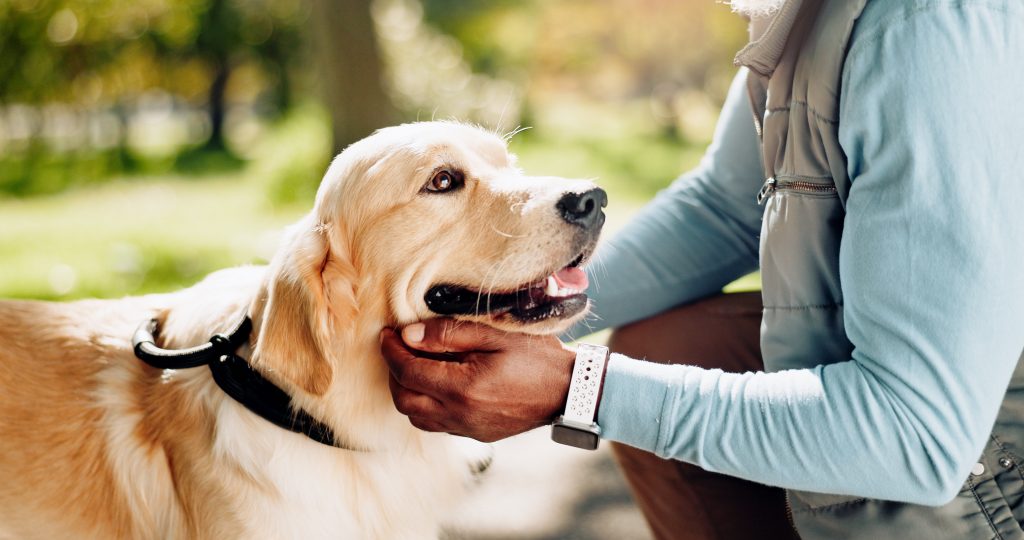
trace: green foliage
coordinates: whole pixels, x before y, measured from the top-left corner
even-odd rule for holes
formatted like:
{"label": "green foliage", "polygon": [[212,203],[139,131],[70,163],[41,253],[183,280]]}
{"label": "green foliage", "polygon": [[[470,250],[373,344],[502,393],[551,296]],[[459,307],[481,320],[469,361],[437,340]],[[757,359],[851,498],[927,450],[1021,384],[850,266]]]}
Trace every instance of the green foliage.
{"label": "green foliage", "polygon": [[321,107],[311,104],[303,104],[282,120],[261,144],[260,157],[252,164],[251,175],[262,183],[270,203],[276,207],[286,208],[293,206],[307,207],[311,205],[323,175],[332,157],[331,133],[326,114]]}
{"label": "green foliage", "polygon": [[473,71],[490,75],[506,75],[526,67],[532,48],[531,42],[536,36],[536,24],[540,7],[537,0],[470,0],[423,0],[424,20],[448,35],[455,37],[464,49],[466,57]]}
{"label": "green foliage", "polygon": [[173,170],[184,174],[201,175],[215,174],[238,170],[245,167],[246,161],[224,148],[212,147],[206,144],[185,149],[175,157]]}
{"label": "green foliage", "polygon": [[661,137],[638,135],[625,136],[620,138],[593,138],[578,140],[540,136],[527,136],[525,132],[512,140],[511,149],[519,155],[521,166],[529,172],[586,178],[591,178],[618,196],[640,201],[648,199],[699,159],[703,149]]}
{"label": "green foliage", "polygon": [[473,70],[529,82],[531,92],[550,93],[553,82],[574,93],[616,99],[626,96],[647,96],[673,89],[700,89],[718,99],[722,97],[733,72],[732,57],[745,42],[747,36],[744,22],[720,2],[704,1],[696,2],[616,0],[593,2],[586,0],[564,0],[557,2],[498,0],[489,1],[423,0],[424,18],[428,23],[457,38]]}
{"label": "green foliage", "polygon": [[108,170],[124,168],[121,161],[123,157],[120,152],[114,151],[67,154],[56,154],[48,152],[38,145],[34,145],[24,153],[0,158],[0,192],[21,196],[50,194],[60,192],[74,184],[85,185],[92,179],[103,177]]}
{"label": "green foliage", "polygon": [[[303,45],[300,31],[308,16],[305,3],[288,0],[148,0],[134,3],[115,0],[10,0],[0,6],[0,193],[22,196],[46,194],[123,174],[162,173],[176,167],[190,174],[238,168],[242,161],[224,140],[229,107],[270,118],[291,106]],[[148,138],[167,148],[155,150],[137,142],[139,113],[154,93],[166,101],[162,106],[184,126],[184,133],[169,132],[166,125],[148,128],[165,132]],[[206,111],[201,120],[191,111]]]}
{"label": "green foliage", "polygon": [[[231,110],[268,123],[297,103],[311,100],[310,85],[320,74],[308,55],[310,2],[287,0],[8,0],[0,3],[0,194],[39,195],[126,175],[180,173],[196,176],[240,169],[248,157],[261,154],[233,140]],[[563,126],[574,122],[582,134],[602,131],[590,111],[630,107],[645,110],[644,157],[661,160],[668,152],[657,150],[675,139],[700,143],[707,135],[707,117],[722,95],[733,69],[729,58],[744,40],[743,22],[726,7],[709,2],[637,2],[630,0],[545,2],[505,0],[379,0],[375,2],[376,27],[393,66],[387,86],[408,119],[452,115],[502,129],[531,124],[548,140],[570,134]],[[313,148],[295,144],[293,156],[308,152],[312,157],[268,165],[275,201],[300,200],[312,189],[291,193],[326,159]],[[179,127],[156,123],[139,133],[135,120],[155,96]],[[644,165],[622,165],[639,178],[651,177]],[[548,119],[565,115],[571,110],[572,120],[555,127]],[[634,137],[634,131],[608,133],[613,138]],[[395,18],[396,5],[412,16]],[[12,106],[32,113],[11,116]]]}
{"label": "green foliage", "polygon": [[55,101],[88,105],[131,99],[147,89],[160,88],[189,99],[202,100],[219,61],[254,62],[264,67],[277,85],[287,84],[282,76],[300,51],[300,29],[308,15],[301,3],[284,0],[151,0],[136,2],[113,0],[10,0],[0,4],[0,96],[3,102],[40,103]]}

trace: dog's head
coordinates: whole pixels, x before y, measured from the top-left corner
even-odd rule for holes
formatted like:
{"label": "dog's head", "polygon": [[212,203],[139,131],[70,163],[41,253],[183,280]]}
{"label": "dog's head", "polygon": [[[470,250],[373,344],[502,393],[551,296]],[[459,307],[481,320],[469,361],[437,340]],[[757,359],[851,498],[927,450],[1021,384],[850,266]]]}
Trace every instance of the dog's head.
{"label": "dog's head", "polygon": [[[296,227],[291,240],[274,261],[260,341],[272,340],[274,332],[287,331],[290,335],[278,337],[292,343],[305,341],[322,345],[333,325],[346,324],[346,319],[372,317],[382,324],[402,324],[438,316],[478,321],[498,328],[528,333],[551,333],[563,330],[587,311],[586,278],[580,267],[592,253],[604,220],[605,193],[589,181],[527,176],[517,166],[502,137],[481,129],[452,122],[425,122],[386,128],[349,147],[333,161],[321,184],[313,212]],[[309,328],[285,330],[290,324],[288,318]]]}

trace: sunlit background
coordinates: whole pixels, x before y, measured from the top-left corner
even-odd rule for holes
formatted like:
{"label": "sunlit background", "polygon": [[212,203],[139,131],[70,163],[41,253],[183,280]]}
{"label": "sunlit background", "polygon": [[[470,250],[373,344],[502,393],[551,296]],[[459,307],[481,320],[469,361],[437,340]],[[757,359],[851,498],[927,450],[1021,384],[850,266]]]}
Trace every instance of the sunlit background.
{"label": "sunlit background", "polygon": [[381,126],[415,119],[458,118],[504,132],[529,126],[511,142],[527,172],[595,178],[612,193],[613,226],[657,190],[697,160],[707,142],[733,68],[731,58],[745,38],[745,23],[715,0],[569,0],[565,1],[349,0],[3,0],[0,9],[0,297],[67,299],[169,290],[190,284],[212,270],[240,263],[265,261],[273,252],[279,230],[309,208],[326,163],[337,150]]}
{"label": "sunlit background", "polygon": [[[594,178],[611,193],[610,230],[619,227],[648,197],[697,162],[708,141],[734,67],[731,58],[746,40],[745,22],[716,0],[133,0],[1,0],[0,19],[0,297],[61,300],[165,291],[187,286],[213,270],[237,264],[266,262],[273,253],[282,228],[308,210],[325,166],[336,152],[380,126],[419,119],[452,118],[474,122],[503,133],[526,127],[510,143],[527,172]],[[540,433],[501,445],[494,472],[451,533],[456,538],[645,538],[647,534],[607,454],[553,448]]]}

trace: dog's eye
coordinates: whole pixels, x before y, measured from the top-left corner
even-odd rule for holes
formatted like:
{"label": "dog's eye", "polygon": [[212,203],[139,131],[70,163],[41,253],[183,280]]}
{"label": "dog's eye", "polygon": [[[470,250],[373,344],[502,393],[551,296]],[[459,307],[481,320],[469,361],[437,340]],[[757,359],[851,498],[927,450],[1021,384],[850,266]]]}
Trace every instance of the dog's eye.
{"label": "dog's eye", "polygon": [[430,181],[425,185],[424,190],[431,192],[447,192],[461,187],[463,183],[463,177],[460,172],[447,169],[443,169],[436,172]]}

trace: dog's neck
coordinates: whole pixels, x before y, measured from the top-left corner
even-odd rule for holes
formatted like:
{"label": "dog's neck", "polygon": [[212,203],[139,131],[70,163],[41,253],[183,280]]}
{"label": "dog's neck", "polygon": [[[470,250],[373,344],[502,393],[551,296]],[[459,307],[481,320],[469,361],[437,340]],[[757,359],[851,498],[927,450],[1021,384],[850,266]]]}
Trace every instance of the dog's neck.
{"label": "dog's neck", "polygon": [[[356,296],[358,311],[338,310],[358,315],[345,320],[332,313],[327,332],[319,346],[317,359],[303,359],[308,365],[300,368],[327,374],[328,379],[321,387],[323,392],[310,392],[310,386],[295,382],[293,366],[287,364],[296,362],[296,358],[285,355],[264,356],[257,359],[256,367],[291,395],[295,406],[300,407],[332,429],[342,443],[348,446],[373,450],[400,448],[423,434],[409,424],[408,420],[394,409],[388,388],[388,371],[379,350],[379,335],[389,319],[382,291],[364,290]],[[265,294],[258,294],[251,304],[250,313],[256,329],[263,329],[268,309],[272,308]],[[252,347],[257,350],[261,336],[258,330],[253,333]],[[294,376],[282,378],[279,374],[289,374]]]}

